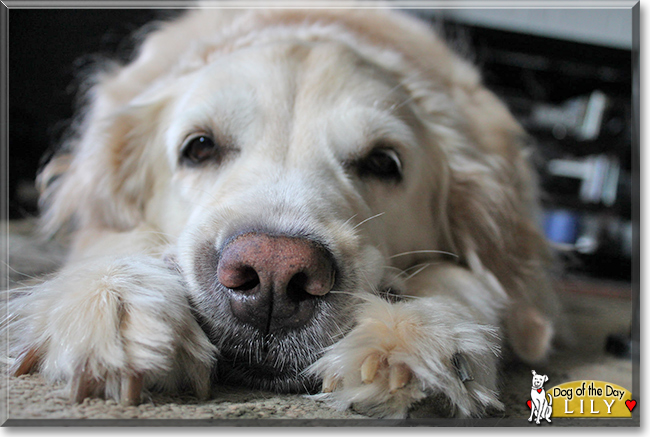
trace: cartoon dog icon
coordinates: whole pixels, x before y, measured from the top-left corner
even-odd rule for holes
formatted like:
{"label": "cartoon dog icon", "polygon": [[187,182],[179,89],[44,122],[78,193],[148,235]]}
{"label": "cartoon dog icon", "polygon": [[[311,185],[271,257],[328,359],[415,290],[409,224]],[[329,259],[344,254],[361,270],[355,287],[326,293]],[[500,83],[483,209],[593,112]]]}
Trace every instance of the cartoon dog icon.
{"label": "cartoon dog icon", "polygon": [[536,412],[536,422],[539,426],[541,418],[550,423],[551,421],[550,417],[552,413],[552,398],[550,394],[546,394],[544,387],[544,383],[548,381],[548,375],[538,375],[535,370],[532,370],[533,378],[532,378],[531,401],[531,414],[528,420],[531,423]]}

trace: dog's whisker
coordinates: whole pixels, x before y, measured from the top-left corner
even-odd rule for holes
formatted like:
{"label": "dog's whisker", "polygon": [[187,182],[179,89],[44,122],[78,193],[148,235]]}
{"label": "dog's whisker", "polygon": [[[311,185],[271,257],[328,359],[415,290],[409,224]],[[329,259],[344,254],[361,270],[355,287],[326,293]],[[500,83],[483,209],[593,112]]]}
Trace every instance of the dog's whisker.
{"label": "dog's whisker", "polygon": [[333,320],[331,324],[336,328],[336,333],[332,332],[328,332],[327,334],[331,343],[333,343],[337,341],[345,336],[345,332],[344,331],[341,327],[339,323],[336,322],[336,320]]}
{"label": "dog's whisker", "polygon": [[392,269],[397,271],[401,273],[405,271],[404,270],[397,267],[388,265],[385,265],[381,267],[384,269]]}
{"label": "dog's whisker", "polygon": [[336,294],[343,294],[350,293],[344,290],[337,290],[333,289],[329,291],[329,293]]}
{"label": "dog's whisker", "polygon": [[171,239],[172,241],[176,239],[178,237],[175,235],[171,234],[160,231],[152,230],[146,230],[148,231],[143,231],[140,233],[144,234],[159,235]]}
{"label": "dog's whisker", "polygon": [[413,273],[409,275],[404,279],[407,280],[408,280],[412,278],[423,271],[427,268],[434,264],[430,263],[428,263],[423,265]]}
{"label": "dog's whisker", "polygon": [[399,109],[409,103],[415,99],[415,96],[410,96],[410,97],[401,102],[400,104],[391,106],[390,110],[393,111],[395,111]]}
{"label": "dog's whisker", "polygon": [[393,87],[384,94],[384,100],[388,99],[391,94],[392,94],[399,89],[404,87],[404,86],[407,82],[412,80],[421,76],[421,73],[418,71],[408,75],[402,79]]}
{"label": "dog's whisker", "polygon": [[378,295],[380,294],[380,290],[374,285],[372,283],[368,278],[366,275],[367,274],[363,271],[360,271],[360,273],[363,277],[368,285],[372,294]]}
{"label": "dog's whisker", "polygon": [[8,263],[4,261],[2,263],[4,267],[5,267],[15,273],[26,278],[37,281],[41,281],[43,280],[42,276],[33,276],[23,272],[17,270]]}
{"label": "dog's whisker", "polygon": [[405,256],[413,254],[430,253],[435,254],[439,254],[448,255],[459,259],[459,255],[447,251],[437,250],[416,250],[414,251],[403,252],[401,253],[395,254],[389,257],[389,259],[393,259],[398,257]]}
{"label": "dog's whisker", "polygon": [[396,276],[399,278],[403,276],[404,275],[406,275],[413,270],[418,268],[425,264],[426,263],[420,263],[411,266],[405,269],[397,269],[401,272]]}
{"label": "dog's whisker", "polygon": [[36,284],[26,284],[21,281],[17,283],[17,286],[8,288],[9,289],[2,290],[1,289],[0,294],[6,296],[7,298],[11,298],[11,294],[17,293],[17,294],[25,290],[29,290],[34,288],[41,284],[40,283]]}
{"label": "dog's whisker", "polygon": [[411,270],[412,272],[412,270],[420,267],[425,264],[420,263],[420,264],[413,265],[407,268],[403,269],[393,266],[383,266],[384,269],[392,269],[398,272],[396,276],[396,278],[400,278],[404,276],[404,275],[408,275]]}
{"label": "dog's whisker", "polygon": [[[333,313],[333,317],[328,318],[328,324],[333,327],[333,329],[324,331],[328,337],[329,344],[333,343],[345,335],[344,331],[338,321],[341,320],[346,320],[347,318],[341,317],[341,313],[345,310],[343,307],[328,304],[326,310]],[[340,293],[349,293],[352,297],[356,294],[342,291],[337,291]],[[338,332],[332,332],[336,330]]]}
{"label": "dog's whisker", "polygon": [[417,264],[413,266],[412,266],[400,271],[401,272],[397,274],[397,278],[403,278],[403,277],[408,275],[410,271],[411,271],[416,268],[418,268],[422,266],[422,264]]}
{"label": "dog's whisker", "polygon": [[[410,275],[403,279],[407,280],[418,274],[422,269],[422,267],[426,267],[439,264],[441,263],[433,262],[429,262],[431,263],[420,263],[412,266],[402,271],[403,272],[397,276],[401,277],[405,275]],[[415,269],[419,269],[417,272],[410,274],[413,270],[417,270]]]}
{"label": "dog's whisker", "polygon": [[381,213],[375,215],[367,218],[359,223],[353,227],[353,230],[355,230],[362,225],[367,222],[371,220],[379,217],[385,214],[385,212],[381,212]]}
{"label": "dog's whisker", "polygon": [[35,284],[30,284],[18,283],[19,286],[11,287],[7,289],[2,291],[3,298],[9,300],[16,299],[30,294],[36,288],[42,284],[42,282]]}
{"label": "dog's whisker", "polygon": [[332,290],[328,293],[336,294],[340,294],[354,296],[356,295],[356,293],[342,290]]}
{"label": "dog's whisker", "polygon": [[392,88],[384,95],[384,99],[388,98],[389,96],[400,88],[403,87],[404,84],[407,79],[406,78],[401,80]]}
{"label": "dog's whisker", "polygon": [[345,226],[349,224],[348,223],[358,216],[358,214],[355,214],[349,218],[345,221],[343,225]]}

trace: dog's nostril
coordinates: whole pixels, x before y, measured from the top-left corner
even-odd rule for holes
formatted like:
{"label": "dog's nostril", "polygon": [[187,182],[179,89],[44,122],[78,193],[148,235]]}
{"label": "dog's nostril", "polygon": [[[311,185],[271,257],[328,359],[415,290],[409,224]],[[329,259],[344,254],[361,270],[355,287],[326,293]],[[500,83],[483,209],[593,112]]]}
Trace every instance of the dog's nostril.
{"label": "dog's nostril", "polygon": [[246,267],[241,277],[241,285],[230,287],[231,288],[238,291],[249,291],[255,288],[260,284],[260,280],[258,275],[256,271],[251,267]]}
{"label": "dog's nostril", "polygon": [[299,301],[304,300],[313,296],[307,289],[309,285],[309,279],[308,275],[304,272],[299,272],[293,276],[287,285],[286,293],[288,298],[293,301]]}
{"label": "dog's nostril", "polygon": [[253,267],[246,265],[237,265],[233,266],[227,266],[218,270],[218,279],[221,284],[230,289],[238,291],[249,291],[255,289],[260,283],[259,277],[256,271]]}
{"label": "dog's nostril", "polygon": [[287,285],[287,289],[288,293],[292,293],[293,294],[303,292],[307,283],[308,279],[307,275],[303,272],[297,272],[291,279]]}

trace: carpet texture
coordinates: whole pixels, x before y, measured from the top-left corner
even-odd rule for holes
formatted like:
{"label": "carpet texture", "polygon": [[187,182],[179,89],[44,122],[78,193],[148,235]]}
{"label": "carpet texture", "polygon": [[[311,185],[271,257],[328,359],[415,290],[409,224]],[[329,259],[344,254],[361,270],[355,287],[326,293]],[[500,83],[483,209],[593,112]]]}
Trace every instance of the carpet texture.
{"label": "carpet texture", "polygon": [[[2,421],[9,425],[114,425],[123,424],[156,425],[264,425],[328,425],[365,426],[406,424],[427,425],[532,426],[527,421],[530,411],[527,406],[531,382],[531,366],[505,358],[502,368],[501,398],[506,410],[487,419],[461,422],[446,420],[428,421],[419,419],[440,416],[440,403],[435,399],[428,399],[417,405],[410,414],[411,422],[378,421],[369,419],[350,410],[338,411],[323,403],[302,395],[283,395],[232,388],[215,388],[211,399],[203,402],[188,396],[168,396],[153,393],[142,405],[127,407],[110,400],[87,399],[81,404],[72,404],[63,385],[52,385],[37,374],[2,378],[0,395],[3,402]],[[560,294],[571,325],[565,328],[571,331],[573,339],[571,344],[558,349],[545,364],[533,367],[537,372],[549,375],[548,388],[569,381],[588,379],[611,382],[633,391],[633,365],[631,359],[617,357],[605,351],[608,337],[613,334],[627,335],[631,326],[632,308],[629,285],[590,283],[577,287],[569,287]],[[20,221],[8,223],[9,232],[5,243],[10,257],[3,265],[3,277],[8,277],[8,287],[17,287],[56,269],[64,258],[63,245],[55,242],[39,242],[33,235],[33,221]],[[550,426],[639,426],[638,408],[631,419],[555,419]],[[10,359],[3,358],[3,371]]]}

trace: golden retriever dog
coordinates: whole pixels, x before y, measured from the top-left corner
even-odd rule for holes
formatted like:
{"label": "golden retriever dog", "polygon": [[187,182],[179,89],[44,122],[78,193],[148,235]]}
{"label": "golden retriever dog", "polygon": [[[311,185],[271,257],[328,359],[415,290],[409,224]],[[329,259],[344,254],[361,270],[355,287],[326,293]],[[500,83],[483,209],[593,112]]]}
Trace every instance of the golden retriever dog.
{"label": "golden retriever dog", "polygon": [[538,229],[535,178],[525,156],[526,135],[504,105],[482,85],[477,69],[451,51],[429,27],[411,16],[388,10],[244,10],[194,9],[148,33],[131,62],[107,64],[94,76],[73,136],[41,174],[44,231],[70,234],[70,255],[61,271],[11,301],[9,331],[14,376],[38,370],[51,381],[65,381],[74,401],[98,395],[134,405],[151,389],[173,393],[188,390],[205,399],[213,386],[234,385],[274,391],[310,393],[339,408],[352,408],[375,417],[405,417],[413,404],[426,398],[444,399],[457,417],[475,417],[500,408],[497,377],[500,351],[506,343],[525,362],[542,360],[552,345],[555,311],[548,272],[550,257],[545,240]]}

